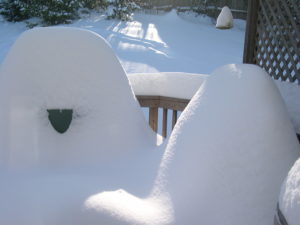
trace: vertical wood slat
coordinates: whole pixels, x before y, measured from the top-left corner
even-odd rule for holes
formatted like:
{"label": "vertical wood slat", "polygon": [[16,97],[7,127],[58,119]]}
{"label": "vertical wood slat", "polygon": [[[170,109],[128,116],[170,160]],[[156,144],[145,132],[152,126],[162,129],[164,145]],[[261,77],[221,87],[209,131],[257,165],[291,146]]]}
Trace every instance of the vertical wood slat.
{"label": "vertical wood slat", "polygon": [[167,128],[168,114],[168,110],[169,109],[165,108],[163,110],[163,116],[162,131],[162,136],[165,137],[167,136]]}
{"label": "vertical wood slat", "polygon": [[172,117],[172,129],[173,129],[177,121],[177,110],[173,110]]}
{"label": "vertical wood slat", "polygon": [[149,110],[149,124],[150,126],[153,130],[154,131],[157,133],[158,127],[158,107],[150,107]]}
{"label": "vertical wood slat", "polygon": [[248,8],[247,23],[245,37],[244,50],[243,59],[243,63],[248,63],[255,64],[254,54],[255,50],[256,37],[257,29],[257,14],[259,6],[259,0],[249,0],[248,4]]}

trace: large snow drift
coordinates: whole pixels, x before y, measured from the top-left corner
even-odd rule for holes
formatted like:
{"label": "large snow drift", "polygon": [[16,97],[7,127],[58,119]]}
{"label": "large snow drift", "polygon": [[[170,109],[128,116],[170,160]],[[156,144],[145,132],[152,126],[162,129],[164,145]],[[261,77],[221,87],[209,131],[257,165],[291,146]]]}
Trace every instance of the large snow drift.
{"label": "large snow drift", "polygon": [[[228,65],[216,70],[201,87],[181,116],[168,142],[155,185],[147,197],[140,198],[124,190],[120,190],[100,193],[89,198],[86,203],[87,207],[100,222],[104,221],[108,224],[173,224],[180,225],[184,224],[199,225],[250,225],[255,224],[259,225],[272,224],[275,212],[280,186],[290,167],[299,156],[299,144],[280,95],[271,78],[259,67],[251,65]],[[110,215],[112,221],[106,220]]]}
{"label": "large snow drift", "polygon": [[287,177],[282,186],[281,192],[279,200],[279,207],[289,225],[299,225],[300,221],[300,160],[299,158],[289,172]]}
{"label": "large snow drift", "polygon": [[[56,166],[72,163],[76,164],[105,162],[123,154],[128,155],[136,150],[143,151],[144,147],[150,145],[154,147],[156,143],[155,135],[148,126],[131,89],[126,75],[122,67],[105,40],[95,33],[88,31],[72,28],[39,28],[25,32],[14,45],[2,65],[0,73],[0,100],[1,104],[0,113],[0,165],[5,165],[10,167],[31,166],[36,165],[45,166],[49,165]],[[57,133],[49,123],[47,109],[73,109],[73,120],[68,131],[63,134]]]}
{"label": "large snow drift", "polygon": [[271,78],[259,67],[251,65],[228,65],[214,71],[192,100],[186,111],[181,116],[169,142],[165,156],[165,160],[170,159],[169,165],[163,165],[167,168],[163,175],[162,182],[167,175],[167,190],[172,198],[175,214],[176,224],[194,224],[219,225],[239,224],[248,225],[255,224],[259,225],[272,224],[281,183],[293,163],[299,155],[299,144],[280,95]]}

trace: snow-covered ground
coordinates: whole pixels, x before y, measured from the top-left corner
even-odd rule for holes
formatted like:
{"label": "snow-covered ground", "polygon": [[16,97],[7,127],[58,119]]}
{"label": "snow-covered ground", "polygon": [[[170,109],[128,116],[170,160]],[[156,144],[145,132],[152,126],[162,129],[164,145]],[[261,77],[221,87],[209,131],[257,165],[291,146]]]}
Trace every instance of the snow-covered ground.
{"label": "snow-covered ground", "polygon": [[[177,14],[174,10],[168,13],[156,15],[137,13],[133,16],[133,21],[127,22],[123,22],[115,20],[106,20],[105,15],[98,13],[94,13],[72,23],[66,26],[83,28],[96,32],[105,38],[110,44],[120,60],[122,65],[127,73],[136,73],[177,72],[209,74],[216,68],[225,64],[242,62],[245,27],[245,21],[241,20],[234,20],[234,25],[233,29],[227,30],[217,30],[209,17],[197,16],[193,13]],[[25,23],[11,23],[5,22],[0,16],[0,65],[12,45],[22,32],[28,29]],[[300,89],[298,85],[293,85],[281,84],[277,82],[280,90],[287,104],[289,113],[298,133],[300,133],[300,108],[299,103]]]}

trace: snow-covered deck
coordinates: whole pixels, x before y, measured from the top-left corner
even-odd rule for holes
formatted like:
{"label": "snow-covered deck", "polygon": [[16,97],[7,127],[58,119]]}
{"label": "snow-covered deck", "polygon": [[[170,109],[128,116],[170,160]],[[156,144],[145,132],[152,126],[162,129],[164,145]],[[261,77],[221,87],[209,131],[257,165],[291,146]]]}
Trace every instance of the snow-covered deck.
{"label": "snow-covered deck", "polygon": [[[132,75],[129,81],[122,67],[105,40],[95,33],[80,29],[64,28],[39,28],[24,33],[14,45],[0,69],[0,170],[0,180],[5,180],[0,189],[0,224],[63,225],[71,224],[86,225],[100,224],[115,225],[119,224],[164,225],[200,224],[211,225],[272,225],[279,197],[279,206],[291,225],[297,225],[299,202],[298,163],[288,172],[300,154],[299,144],[282,98],[272,79],[259,66],[238,64],[231,64],[218,68],[208,76],[202,75],[189,75],[166,73],[161,75]],[[147,124],[132,90],[139,88],[142,81],[146,89],[136,90],[137,93],[164,95],[168,97],[191,97],[191,101],[181,115],[170,137],[162,144],[157,142],[157,137]],[[74,115],[67,131],[63,134],[56,132],[50,123],[47,113],[49,109],[72,109]],[[185,84],[184,88],[178,92],[172,87],[164,89],[161,85],[151,86],[161,76],[167,84]],[[280,195],[280,186],[287,175]]]}

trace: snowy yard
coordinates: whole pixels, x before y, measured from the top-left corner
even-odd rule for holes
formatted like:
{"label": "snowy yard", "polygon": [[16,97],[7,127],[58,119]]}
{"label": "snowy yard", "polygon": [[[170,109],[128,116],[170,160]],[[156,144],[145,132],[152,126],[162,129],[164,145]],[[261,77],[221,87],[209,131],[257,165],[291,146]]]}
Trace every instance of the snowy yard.
{"label": "snowy yard", "polygon": [[[179,17],[174,10],[170,12],[162,15],[154,15],[136,14],[133,21],[129,22],[122,22],[115,20],[105,20],[105,15],[94,14],[84,19],[81,19],[67,26],[84,28],[95,32],[101,35],[108,41],[119,58],[126,72],[130,73],[143,72],[173,72],[210,73],[216,68],[225,64],[232,63],[241,63],[242,59],[245,27],[245,21],[239,20],[235,20],[235,27],[231,30],[216,30],[210,18],[206,17],[185,14]],[[16,38],[26,29],[25,23],[18,23],[14,24],[0,21],[0,64]]]}
{"label": "snowy yard", "polygon": [[[4,181],[0,188],[0,224],[65,225],[99,224],[182,225],[186,224],[225,225],[261,225],[272,224],[278,201],[283,212],[288,216],[290,225],[298,225],[299,197],[299,179],[299,159],[288,176],[279,195],[280,186],[293,164],[299,157],[299,144],[289,117],[293,119],[294,126],[300,125],[298,101],[299,89],[297,85],[278,84],[289,107],[289,115],[274,83],[267,73],[257,66],[241,64],[245,29],[245,21],[235,20],[234,28],[229,30],[217,30],[209,18],[185,14],[178,15],[175,10],[160,15],[136,14],[132,22],[122,22],[115,20],[105,20],[104,15],[93,14],[66,26],[88,29],[94,32],[78,29],[45,28],[32,30],[19,37],[21,33],[27,29],[24,23],[8,23],[0,20],[0,65],[14,42],[18,38],[0,70],[0,181]],[[181,98],[193,98],[181,115],[170,137],[162,143],[146,122],[134,95],[132,87],[135,93],[165,95]],[[71,112],[70,121],[65,131],[59,133],[47,112],[58,111],[61,117],[63,109]],[[129,83],[122,66],[129,75]],[[114,53],[118,56],[121,66]]]}

